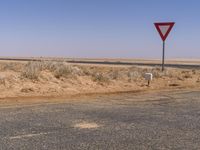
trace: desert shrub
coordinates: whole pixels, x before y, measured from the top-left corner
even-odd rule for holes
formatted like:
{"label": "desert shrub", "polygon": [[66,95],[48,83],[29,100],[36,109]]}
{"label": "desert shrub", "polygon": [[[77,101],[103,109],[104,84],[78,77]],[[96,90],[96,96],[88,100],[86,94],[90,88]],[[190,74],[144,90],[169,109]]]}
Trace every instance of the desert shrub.
{"label": "desert shrub", "polygon": [[31,61],[26,64],[22,72],[22,76],[29,79],[38,79],[41,71],[46,70],[48,70],[52,72],[56,78],[64,77],[68,77],[70,75],[74,75],[74,76],[78,75],[82,75],[83,73],[81,69],[80,68],[69,65],[68,64],[64,62],[46,61]]}
{"label": "desert shrub", "polygon": [[150,71],[153,75],[153,77],[158,78],[163,77],[161,76],[166,76],[167,71],[166,68],[163,72],[160,67],[154,67],[156,68],[152,68]]}
{"label": "desert shrub", "polygon": [[95,73],[97,74],[93,74],[93,76],[92,76],[94,81],[97,82],[107,83],[111,80],[110,79],[107,75],[100,73]]}
{"label": "desert shrub", "polygon": [[48,61],[30,61],[32,62],[28,62],[25,67],[30,67],[34,66],[36,68],[41,71],[44,70],[48,70],[53,72],[54,71],[59,67],[59,66],[64,65],[66,64],[63,62]]}
{"label": "desert shrub", "polygon": [[52,71],[52,72],[56,70],[56,68],[64,63],[65,62],[61,62],[49,61],[41,61],[40,63],[39,61],[40,67],[40,69],[43,70],[47,70]]}
{"label": "desert shrub", "polygon": [[113,80],[123,79],[124,75],[124,72],[119,70],[111,70],[108,74],[109,78]]}
{"label": "desert shrub", "polygon": [[136,80],[141,77],[141,75],[142,73],[138,71],[128,71],[127,75],[130,82],[131,81]]}
{"label": "desert shrub", "polygon": [[31,88],[25,87],[27,88],[22,88],[20,91],[25,93],[34,92],[34,90],[35,89]]}
{"label": "desert shrub", "polygon": [[177,73],[173,71],[169,70],[166,67],[164,71],[161,70],[161,67],[158,67],[158,66],[150,68],[151,67],[145,68],[141,68],[133,66],[134,67],[130,67],[129,69],[128,76],[132,81],[132,79],[136,79],[141,77],[144,76],[145,73],[152,73],[154,78],[160,78],[165,76],[168,77],[172,77],[177,76]]}
{"label": "desert shrub", "polygon": [[83,73],[82,69],[76,66],[74,66],[70,65],[65,62],[61,62],[49,61],[43,61],[39,63],[40,65],[40,70],[48,70],[55,73],[55,75],[60,76],[60,77],[63,76],[63,77],[70,74],[75,75],[82,75]]}
{"label": "desert shrub", "polygon": [[28,62],[25,66],[23,70],[21,76],[22,74],[22,77],[35,80],[39,78],[39,74],[40,74],[41,67],[39,62]]}
{"label": "desert shrub", "polygon": [[134,66],[132,66],[128,68],[130,72],[131,71],[137,71],[141,69],[141,68]]}
{"label": "desert shrub", "polygon": [[113,72],[111,72],[110,71],[109,76],[112,80],[116,80],[119,79],[119,72],[117,71]]}
{"label": "desert shrub", "polygon": [[2,64],[2,70],[15,70],[15,64],[13,63],[6,63]]}
{"label": "desert shrub", "polygon": [[89,76],[94,74],[94,73],[91,69],[90,67],[84,66],[79,66],[78,68],[81,70],[82,74],[82,75],[86,75]]}
{"label": "desert shrub", "polygon": [[1,84],[5,85],[6,81],[5,77],[4,76],[0,76],[0,84]]}
{"label": "desert shrub", "polygon": [[84,75],[84,73],[82,69],[76,66],[72,66],[71,69],[72,67],[72,74],[75,75],[79,76]]}
{"label": "desert shrub", "polygon": [[162,71],[161,67],[152,67],[154,68],[149,68],[142,72],[144,73],[144,74],[148,72],[153,74],[154,79],[155,78],[168,77],[173,77],[174,76],[173,72],[169,70],[168,70],[166,67],[164,71]]}
{"label": "desert shrub", "polygon": [[10,70],[15,71],[19,71],[23,68],[24,64],[22,63],[8,62],[4,62],[6,63],[1,63],[0,66],[2,67],[0,67],[2,71]]}
{"label": "desert shrub", "polygon": [[188,78],[192,78],[192,75],[189,73],[187,73],[183,75],[184,76],[182,77],[187,79]]}
{"label": "desert shrub", "polygon": [[197,71],[193,69],[192,72],[194,75],[197,74]]}
{"label": "desert shrub", "polygon": [[80,68],[69,65],[63,64],[58,65],[60,66],[56,66],[56,68],[54,72],[54,76],[57,78],[63,77],[67,78],[66,77],[72,76],[74,77],[79,76],[83,74],[83,72]]}

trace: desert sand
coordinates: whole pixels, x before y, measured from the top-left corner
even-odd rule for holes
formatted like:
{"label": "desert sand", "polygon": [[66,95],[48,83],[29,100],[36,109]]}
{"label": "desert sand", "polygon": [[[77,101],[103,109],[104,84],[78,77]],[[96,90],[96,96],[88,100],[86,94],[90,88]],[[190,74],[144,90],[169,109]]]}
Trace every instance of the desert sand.
{"label": "desert sand", "polygon": [[[25,62],[0,61],[0,99],[16,98],[23,97],[29,97],[33,98],[44,97],[53,97],[53,98],[92,94],[107,93],[132,92],[151,91],[158,90],[191,88],[196,89],[200,89],[200,70],[190,69],[167,68],[163,73],[158,67],[144,67],[134,66],[90,65],[71,64],[64,62],[45,61]],[[151,86],[147,86],[147,82],[144,78],[144,74],[148,72],[153,74],[153,79],[150,85]]]}

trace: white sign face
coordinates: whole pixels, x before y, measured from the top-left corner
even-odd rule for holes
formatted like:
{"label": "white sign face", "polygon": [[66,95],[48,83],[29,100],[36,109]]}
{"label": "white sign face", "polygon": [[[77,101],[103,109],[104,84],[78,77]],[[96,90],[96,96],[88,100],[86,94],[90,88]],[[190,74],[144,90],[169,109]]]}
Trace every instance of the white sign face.
{"label": "white sign face", "polygon": [[170,32],[173,27],[175,23],[173,22],[165,22],[163,23],[154,23],[155,26],[163,41],[165,41]]}
{"label": "white sign face", "polygon": [[163,36],[165,36],[166,35],[168,30],[169,30],[170,26],[171,25],[166,25],[164,26],[159,26],[160,30],[161,31]]}
{"label": "white sign face", "polygon": [[145,73],[144,78],[149,81],[151,81],[153,78],[153,74],[151,73]]}

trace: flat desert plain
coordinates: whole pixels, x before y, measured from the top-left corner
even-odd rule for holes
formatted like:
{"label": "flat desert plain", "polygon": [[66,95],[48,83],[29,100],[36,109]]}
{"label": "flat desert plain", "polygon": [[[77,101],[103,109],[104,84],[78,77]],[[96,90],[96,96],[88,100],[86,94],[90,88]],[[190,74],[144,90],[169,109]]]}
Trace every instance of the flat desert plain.
{"label": "flat desert plain", "polygon": [[[64,61],[44,60],[41,59],[40,61],[12,61],[0,60],[0,98],[2,99],[27,97],[54,97],[54,98],[93,94],[108,93],[131,92],[156,91],[170,89],[200,89],[200,70],[193,68],[189,69],[171,68],[166,68],[164,72],[162,72],[160,67],[152,67],[123,65],[110,65],[80,64],[76,64],[68,63]],[[147,82],[144,78],[145,73],[153,73],[153,79],[150,85],[151,86],[147,86]],[[191,64],[189,60],[182,60],[176,61],[172,60],[171,63],[179,63]],[[192,63],[198,64],[200,61],[196,60]],[[117,61],[115,60],[108,60],[104,59],[103,61]],[[120,61],[132,61],[130,60],[117,60]],[[145,62],[140,60],[136,61]],[[153,62],[151,61],[144,61],[147,62]]]}

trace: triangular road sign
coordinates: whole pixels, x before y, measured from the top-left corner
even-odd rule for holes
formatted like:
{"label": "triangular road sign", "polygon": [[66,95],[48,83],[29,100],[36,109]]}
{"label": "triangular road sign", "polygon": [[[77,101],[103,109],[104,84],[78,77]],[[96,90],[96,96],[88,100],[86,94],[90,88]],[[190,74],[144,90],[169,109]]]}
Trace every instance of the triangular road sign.
{"label": "triangular road sign", "polygon": [[160,23],[154,23],[155,26],[160,35],[162,40],[165,41],[170,32],[173,27],[175,23],[173,22],[164,22]]}

